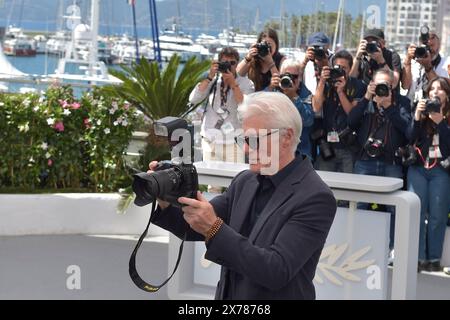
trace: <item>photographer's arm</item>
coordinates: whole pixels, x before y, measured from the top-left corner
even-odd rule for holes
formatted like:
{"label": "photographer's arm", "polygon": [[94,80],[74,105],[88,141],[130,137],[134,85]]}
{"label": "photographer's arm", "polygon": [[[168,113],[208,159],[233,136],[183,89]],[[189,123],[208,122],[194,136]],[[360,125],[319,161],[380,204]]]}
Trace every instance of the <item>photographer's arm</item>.
{"label": "photographer's arm", "polygon": [[351,129],[355,130],[359,128],[361,126],[364,115],[365,112],[368,106],[369,102],[365,97],[359,102],[358,102],[357,106],[352,109],[352,110],[348,115],[348,124]]}
{"label": "photographer's arm", "polygon": [[403,64],[402,76],[401,80],[403,90],[408,90],[411,88],[412,82],[412,62],[414,58],[417,46],[413,44],[411,44],[408,49],[408,52]]}
{"label": "photographer's arm", "polygon": [[313,97],[312,102],[313,111],[317,113],[322,111],[324,102],[325,102],[326,97],[325,96],[325,86],[327,81],[330,77],[330,68],[328,67],[324,67],[321,74],[320,79],[317,86],[316,91]]}
{"label": "photographer's arm", "polygon": [[398,103],[398,107],[392,107],[385,109],[386,116],[391,120],[392,125],[405,135],[407,134],[407,130],[410,125],[411,121],[411,116],[410,101],[406,98],[402,98]]}

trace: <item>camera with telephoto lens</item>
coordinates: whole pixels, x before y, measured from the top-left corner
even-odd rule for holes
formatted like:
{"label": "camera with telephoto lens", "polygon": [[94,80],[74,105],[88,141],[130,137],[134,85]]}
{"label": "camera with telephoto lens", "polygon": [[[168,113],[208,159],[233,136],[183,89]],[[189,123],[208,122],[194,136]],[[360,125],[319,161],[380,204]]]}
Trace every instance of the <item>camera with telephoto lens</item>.
{"label": "camera with telephoto lens", "polygon": [[346,77],[346,73],[342,66],[338,65],[335,65],[330,71],[330,75],[329,82],[333,85],[342,77]]}
{"label": "camera with telephoto lens", "polygon": [[325,59],[326,55],[326,51],[324,47],[322,46],[314,46],[314,54],[316,59],[320,60]]}
{"label": "camera with telephoto lens", "polygon": [[424,115],[428,115],[432,113],[440,113],[441,111],[441,105],[442,107],[441,101],[439,97],[436,97],[432,100],[428,99],[426,102],[425,106],[425,110],[423,113]]}
{"label": "camera with telephoto lens", "polygon": [[403,166],[408,167],[417,163],[418,159],[416,148],[414,145],[408,145],[404,147],[400,147],[395,153],[395,157],[400,158],[401,158]]}
{"label": "camera with telephoto lens", "polygon": [[223,62],[219,62],[218,65],[218,71],[222,73],[228,73],[226,72],[231,71],[231,63],[227,61]]}
{"label": "camera with telephoto lens", "polygon": [[257,48],[259,57],[263,58],[270,54],[271,47],[270,44],[265,41],[262,42],[257,44],[256,47]]}
{"label": "camera with telephoto lens", "polygon": [[427,56],[428,52],[430,52],[430,47],[428,46],[428,42],[430,38],[430,35],[428,26],[422,26],[420,30],[421,35],[420,38],[422,45],[418,46],[415,51],[415,55],[414,53],[415,58],[423,58]]}
{"label": "camera with telephoto lens", "polygon": [[[149,174],[145,172],[140,173],[133,176],[134,179],[132,187],[136,195],[135,204],[142,207],[147,205],[158,199],[168,202],[176,207],[181,207],[177,200],[181,197],[196,199],[198,190],[198,177],[196,169],[191,163],[190,159],[177,158],[171,161],[165,161],[158,163],[157,167],[153,173]],[[171,117],[166,118],[156,121],[154,127],[155,135],[161,137],[167,137],[172,148],[176,146],[179,142],[190,138],[191,134],[188,130],[188,125],[185,119]],[[179,141],[173,141],[172,136],[176,133],[180,133]]]}
{"label": "camera with telephoto lens", "polygon": [[376,96],[381,97],[388,97],[390,94],[390,85],[386,83],[380,83],[379,85],[378,83],[375,89],[375,92]]}
{"label": "camera with telephoto lens", "polygon": [[198,190],[198,177],[196,169],[192,164],[187,164],[181,163],[177,164],[171,161],[164,161],[159,163],[153,174],[141,173],[134,175],[133,190],[136,194],[135,204],[139,206],[144,206],[149,204],[158,199],[165,201],[176,207],[182,207],[177,200],[181,197],[196,199]]}
{"label": "camera with telephoto lens", "polygon": [[367,141],[364,147],[364,149],[369,157],[373,158],[377,158],[383,155],[384,151],[384,145],[383,141],[379,139],[375,139],[371,137],[370,137]]}
{"label": "camera with telephoto lens", "polygon": [[311,139],[316,143],[319,148],[320,154],[323,159],[323,160],[327,161],[332,159],[335,157],[335,153],[333,148],[331,144],[327,140],[327,134],[324,129],[319,129],[317,130],[311,134]]}
{"label": "camera with telephoto lens", "polygon": [[293,75],[289,73],[285,73],[287,74],[282,75],[282,77],[280,81],[280,88],[282,89],[286,89],[293,88],[294,86],[294,80],[295,80]]}
{"label": "camera with telephoto lens", "polygon": [[368,43],[367,42],[366,51],[369,54],[373,54],[379,51],[378,41],[373,41]]}

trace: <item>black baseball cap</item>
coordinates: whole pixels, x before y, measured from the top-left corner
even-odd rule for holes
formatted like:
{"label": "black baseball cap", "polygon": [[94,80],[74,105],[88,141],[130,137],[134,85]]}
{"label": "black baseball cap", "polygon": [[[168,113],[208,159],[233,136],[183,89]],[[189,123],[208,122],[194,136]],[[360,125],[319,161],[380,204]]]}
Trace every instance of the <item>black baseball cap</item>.
{"label": "black baseball cap", "polygon": [[364,34],[364,39],[366,39],[370,37],[376,38],[380,40],[384,40],[385,38],[385,36],[383,30],[374,28],[376,29],[372,29],[366,30],[366,32]]}

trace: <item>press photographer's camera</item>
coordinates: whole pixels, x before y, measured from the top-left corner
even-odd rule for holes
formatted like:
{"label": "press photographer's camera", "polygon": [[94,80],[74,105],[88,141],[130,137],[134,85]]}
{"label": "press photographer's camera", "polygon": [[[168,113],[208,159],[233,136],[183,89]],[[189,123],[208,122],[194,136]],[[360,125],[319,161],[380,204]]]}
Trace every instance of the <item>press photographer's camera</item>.
{"label": "press photographer's camera", "polygon": [[408,145],[404,147],[400,147],[396,152],[395,155],[397,158],[401,158],[402,162],[402,165],[407,167],[416,164],[418,159],[416,149],[414,145]]}
{"label": "press photographer's camera", "polygon": [[282,77],[280,81],[280,87],[283,89],[288,89],[293,87],[294,85],[294,80],[295,80],[293,75],[289,73],[285,73],[287,74],[282,75]]}
{"label": "press photographer's camera", "polygon": [[430,35],[428,26],[422,26],[420,30],[421,35],[420,38],[422,45],[418,46],[415,51],[415,58],[422,58],[426,57],[430,49],[428,45],[428,42],[430,38]]}
{"label": "press photographer's camera", "polygon": [[327,134],[324,129],[319,129],[317,130],[311,134],[311,139],[316,143],[319,148],[320,154],[323,159],[323,160],[327,161],[332,159],[335,157],[335,153],[333,148],[331,144],[327,140]]}
{"label": "press photographer's camera", "polygon": [[227,61],[223,62],[219,62],[218,65],[218,71],[222,73],[228,73],[226,72],[231,71],[231,63]]}
{"label": "press photographer's camera", "polygon": [[258,51],[258,55],[262,58],[263,58],[270,54],[271,47],[270,44],[264,41],[262,42],[257,44],[256,47]]}
{"label": "press photographer's camera", "polygon": [[316,59],[321,60],[325,58],[326,56],[326,51],[324,47],[322,46],[314,46],[314,54]]}
{"label": "press photographer's camera", "polygon": [[384,151],[384,143],[383,141],[379,139],[375,139],[371,137],[370,137],[367,141],[364,147],[364,149],[368,156],[372,158],[377,158],[383,155]]}
{"label": "press photographer's camera", "polygon": [[381,97],[388,97],[390,93],[390,88],[389,84],[385,83],[381,83],[377,85],[375,89],[376,96]]}
{"label": "press photographer's camera", "polygon": [[335,65],[330,71],[330,78],[329,80],[331,84],[335,84],[338,80],[339,79],[346,76],[346,73],[342,66],[338,65]]}
{"label": "press photographer's camera", "polygon": [[439,97],[436,97],[432,100],[427,100],[426,103],[425,108],[424,115],[428,115],[432,113],[440,113],[441,111],[441,107],[442,105]]}
{"label": "press photographer's camera", "polygon": [[379,51],[379,47],[377,41],[373,41],[368,43],[367,42],[366,51],[368,54],[373,54]]}

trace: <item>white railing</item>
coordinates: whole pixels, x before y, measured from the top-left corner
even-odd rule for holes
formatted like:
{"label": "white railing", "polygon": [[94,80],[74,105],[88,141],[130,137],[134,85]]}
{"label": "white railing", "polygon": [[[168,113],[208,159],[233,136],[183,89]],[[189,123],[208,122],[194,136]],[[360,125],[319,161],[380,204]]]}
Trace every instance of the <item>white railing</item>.
{"label": "white railing", "polygon": [[[395,254],[391,298],[396,300],[405,299],[415,299],[416,295],[420,205],[420,200],[415,193],[401,191],[404,182],[400,179],[370,176],[366,176],[327,172],[317,172],[333,191],[336,199],[350,201],[347,220],[347,238],[352,238],[352,231],[359,226],[354,224],[357,211],[356,206],[357,202],[363,202],[396,206],[395,239]],[[213,299],[214,287],[198,285],[194,280],[194,272],[195,244],[186,244],[180,269],[169,284],[169,298],[174,299]],[[248,165],[240,165],[210,162],[206,163],[201,162],[195,164],[198,172],[200,184],[228,187],[233,179],[239,172],[248,169]],[[169,245],[169,269],[174,265],[178,254],[179,240],[171,234]],[[379,235],[387,237],[390,235]]]}

